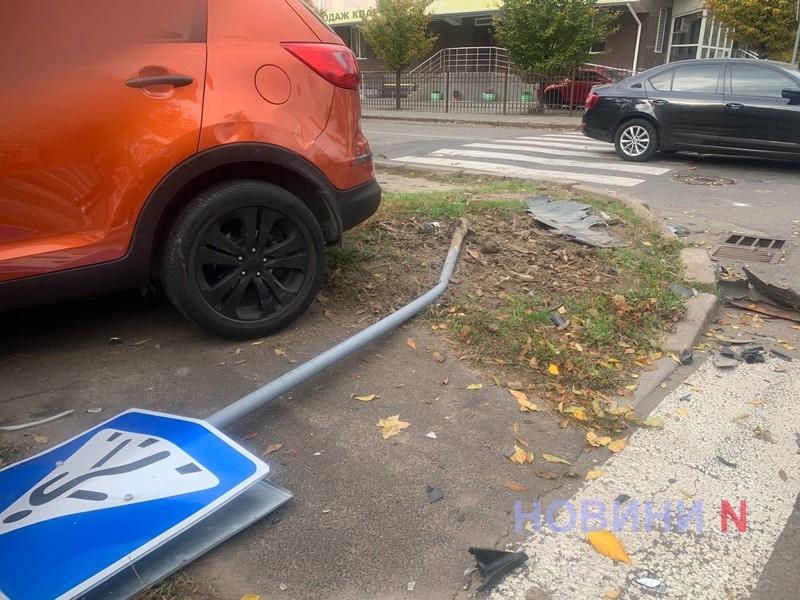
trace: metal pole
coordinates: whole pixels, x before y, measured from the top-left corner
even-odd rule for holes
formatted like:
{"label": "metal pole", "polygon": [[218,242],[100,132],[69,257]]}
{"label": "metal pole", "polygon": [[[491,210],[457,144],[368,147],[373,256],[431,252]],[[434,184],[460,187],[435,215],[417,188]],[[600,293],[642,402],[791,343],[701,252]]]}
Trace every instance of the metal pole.
{"label": "metal pole", "polygon": [[435,300],[445,291],[455,267],[463,239],[467,231],[467,221],[460,219],[455,230],[438,284],[433,288],[406,306],[296,368],[210,416],[205,421],[221,430],[236,422],[341,360],[370,342],[399,326]]}
{"label": "metal pole", "polygon": [[793,49],[793,53],[791,63],[797,65],[798,46],[800,43],[800,0],[798,0],[796,12],[796,19],[798,22],[798,26]]}

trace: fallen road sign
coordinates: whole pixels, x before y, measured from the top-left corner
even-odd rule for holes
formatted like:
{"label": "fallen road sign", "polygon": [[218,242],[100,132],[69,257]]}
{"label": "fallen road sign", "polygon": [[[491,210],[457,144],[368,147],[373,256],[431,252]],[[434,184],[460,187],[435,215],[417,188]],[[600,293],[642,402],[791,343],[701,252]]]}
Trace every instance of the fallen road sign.
{"label": "fallen road sign", "polygon": [[0,599],[42,598],[72,598],[85,593],[163,545],[267,476],[268,466],[208,424],[198,420],[140,410],[129,410],[43,453],[0,470]]}

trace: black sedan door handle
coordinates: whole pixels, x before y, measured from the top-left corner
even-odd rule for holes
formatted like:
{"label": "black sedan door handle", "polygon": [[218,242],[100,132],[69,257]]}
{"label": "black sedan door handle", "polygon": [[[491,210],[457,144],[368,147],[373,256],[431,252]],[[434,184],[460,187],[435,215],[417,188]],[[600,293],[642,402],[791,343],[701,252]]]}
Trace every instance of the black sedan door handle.
{"label": "black sedan door handle", "polygon": [[653,99],[653,104],[658,105],[664,105],[668,104],[668,101],[667,100],[659,99],[655,99],[654,101]]}
{"label": "black sedan door handle", "polygon": [[744,105],[740,103],[726,103],[725,106],[735,110],[741,109]]}
{"label": "black sedan door handle", "polygon": [[193,78],[189,76],[177,74],[163,75],[144,77],[137,77],[126,80],[125,84],[130,87],[139,89],[151,86],[160,85],[170,85],[177,88],[187,86],[193,82]]}

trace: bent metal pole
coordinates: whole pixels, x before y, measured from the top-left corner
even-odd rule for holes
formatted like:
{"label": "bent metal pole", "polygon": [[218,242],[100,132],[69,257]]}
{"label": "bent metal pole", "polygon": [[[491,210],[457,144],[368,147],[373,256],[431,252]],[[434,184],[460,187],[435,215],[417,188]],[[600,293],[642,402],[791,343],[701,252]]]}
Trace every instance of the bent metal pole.
{"label": "bent metal pole", "polygon": [[463,239],[467,231],[467,222],[461,218],[457,224],[438,283],[435,287],[412,302],[360,332],[319,355],[217,412],[206,419],[209,424],[220,429],[226,428],[349,355],[375,339],[399,326],[437,299],[446,289],[455,267]]}

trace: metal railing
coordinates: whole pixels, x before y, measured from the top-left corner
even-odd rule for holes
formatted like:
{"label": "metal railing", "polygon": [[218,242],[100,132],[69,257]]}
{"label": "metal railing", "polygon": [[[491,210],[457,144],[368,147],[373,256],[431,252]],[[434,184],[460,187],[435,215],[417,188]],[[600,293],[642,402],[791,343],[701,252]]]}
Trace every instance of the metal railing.
{"label": "metal railing", "polygon": [[509,70],[511,65],[507,50],[499,47],[457,47],[453,48],[446,48],[441,50],[410,71],[409,74],[419,73],[464,72],[501,72]]}
{"label": "metal railing", "polygon": [[[399,92],[402,110],[450,113],[505,114],[571,114],[582,109],[586,97],[592,86],[604,82],[587,80],[587,72],[583,69],[577,69],[570,73],[544,73],[524,79],[507,68],[501,72],[482,71],[409,72],[402,75],[399,91],[394,73],[382,71],[363,72],[361,86],[362,107],[369,109],[392,110],[396,108],[396,96]],[[613,79],[621,78],[623,74],[612,74]],[[597,77],[590,72],[588,76]]]}

